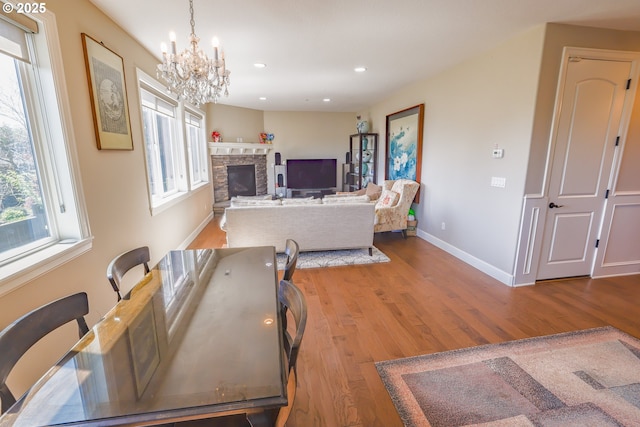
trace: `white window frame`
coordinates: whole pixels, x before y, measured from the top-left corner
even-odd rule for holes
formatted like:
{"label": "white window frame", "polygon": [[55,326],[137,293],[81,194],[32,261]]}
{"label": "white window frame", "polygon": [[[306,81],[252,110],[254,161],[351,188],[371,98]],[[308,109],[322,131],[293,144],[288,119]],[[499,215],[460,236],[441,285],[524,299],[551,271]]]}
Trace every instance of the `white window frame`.
{"label": "white window frame", "polygon": [[[209,175],[207,145],[205,133],[205,119],[204,115],[193,107],[184,105],[184,125],[187,157],[189,168],[189,183],[191,191],[209,183]],[[193,126],[197,139],[193,141],[189,130]]]}
{"label": "white window frame", "polygon": [[[210,172],[206,146],[205,128],[205,113],[192,105],[188,105],[178,100],[176,96],[167,92],[166,87],[161,83],[141,70],[137,69],[138,86],[140,113],[140,121],[144,129],[143,90],[175,106],[175,119],[173,133],[174,142],[172,146],[177,165],[178,184],[176,192],[159,197],[155,196],[151,180],[150,166],[147,160],[151,154],[143,133],[142,137],[145,154],[145,161],[149,202],[151,214],[155,215],[183,201],[196,191],[208,187],[210,180]],[[204,146],[203,151],[205,157],[203,166],[205,172],[202,180],[192,184],[190,166],[192,162],[186,127],[186,116],[187,112],[201,118],[200,143]]]}
{"label": "white window frame", "polygon": [[39,24],[39,32],[31,38],[30,47],[33,55],[37,58],[34,72],[23,81],[31,123],[31,131],[38,146],[37,153],[43,190],[48,201],[47,206],[54,237],[46,244],[16,257],[0,266],[0,296],[5,294],[56,268],[91,249],[92,242],[87,211],[83,193],[73,125],[55,15],[48,11],[28,16]]}

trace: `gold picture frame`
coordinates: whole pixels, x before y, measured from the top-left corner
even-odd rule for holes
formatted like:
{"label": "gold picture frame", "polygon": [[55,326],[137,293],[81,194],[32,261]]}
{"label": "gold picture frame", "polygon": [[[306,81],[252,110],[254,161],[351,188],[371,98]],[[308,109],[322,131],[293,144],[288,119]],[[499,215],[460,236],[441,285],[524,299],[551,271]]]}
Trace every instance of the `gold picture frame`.
{"label": "gold picture frame", "polygon": [[82,41],[88,81],[97,146],[99,150],[133,150],[133,146],[125,80],[123,58],[86,34],[82,32]]}

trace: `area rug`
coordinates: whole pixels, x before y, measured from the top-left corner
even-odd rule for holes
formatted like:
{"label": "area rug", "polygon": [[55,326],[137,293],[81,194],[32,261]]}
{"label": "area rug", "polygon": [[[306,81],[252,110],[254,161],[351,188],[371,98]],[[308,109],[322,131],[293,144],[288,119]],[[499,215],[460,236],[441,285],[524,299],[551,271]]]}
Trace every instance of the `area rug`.
{"label": "area rug", "polygon": [[[377,248],[373,247],[372,256],[369,255],[368,249],[335,250],[331,251],[304,252],[299,253],[296,269],[331,267],[348,265],[369,264],[388,262],[391,260]],[[286,254],[277,254],[278,269],[283,271],[286,261]]]}
{"label": "area rug", "polygon": [[640,340],[611,327],[599,328],[495,344],[376,363],[378,371],[403,421],[406,426],[555,426],[640,426]]}

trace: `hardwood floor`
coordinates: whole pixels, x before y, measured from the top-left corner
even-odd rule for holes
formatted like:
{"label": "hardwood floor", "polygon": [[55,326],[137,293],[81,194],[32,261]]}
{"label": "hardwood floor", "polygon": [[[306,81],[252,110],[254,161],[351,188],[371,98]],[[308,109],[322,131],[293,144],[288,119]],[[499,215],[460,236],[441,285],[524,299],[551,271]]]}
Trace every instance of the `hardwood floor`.
{"label": "hardwood floor", "polygon": [[[640,275],[601,279],[580,278],[545,282],[526,287],[511,288],[489,277],[419,238],[402,239],[399,233],[376,234],[375,245],[392,259],[387,264],[296,270],[294,281],[304,292],[308,306],[308,321],[298,360],[298,391],[287,427],[402,426],[400,419],[377,373],[374,362],[510,340],[609,325],[640,338],[640,323],[637,315],[640,298]],[[191,247],[221,247],[226,240],[215,219],[194,241]]]}

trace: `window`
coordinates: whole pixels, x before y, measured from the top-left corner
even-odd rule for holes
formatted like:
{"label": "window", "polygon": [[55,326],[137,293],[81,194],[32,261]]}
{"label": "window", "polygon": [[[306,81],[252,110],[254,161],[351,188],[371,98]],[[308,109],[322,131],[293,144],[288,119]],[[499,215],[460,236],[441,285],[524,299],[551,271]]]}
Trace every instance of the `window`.
{"label": "window", "polygon": [[207,156],[206,145],[203,128],[204,128],[203,117],[187,110],[185,113],[185,124],[187,144],[189,164],[190,180],[192,188],[204,183],[208,182]]}
{"label": "window", "polygon": [[26,15],[9,15],[0,20],[0,295],[90,249],[89,231],[86,210],[80,193],[75,190],[79,187],[73,133],[70,124],[65,84],[61,67],[61,57],[54,14],[46,11],[38,14],[37,21]]}
{"label": "window", "polygon": [[159,204],[164,198],[176,194],[181,187],[181,177],[185,175],[181,168],[180,155],[180,146],[176,132],[176,105],[166,101],[145,89],[141,90],[144,137],[146,148],[146,158],[153,205]]}
{"label": "window", "polygon": [[205,186],[209,181],[207,151],[204,129],[204,113],[190,106],[186,106],[167,93],[161,84],[138,69],[139,83],[148,180],[152,212],[157,212],[186,196],[195,189]]}

